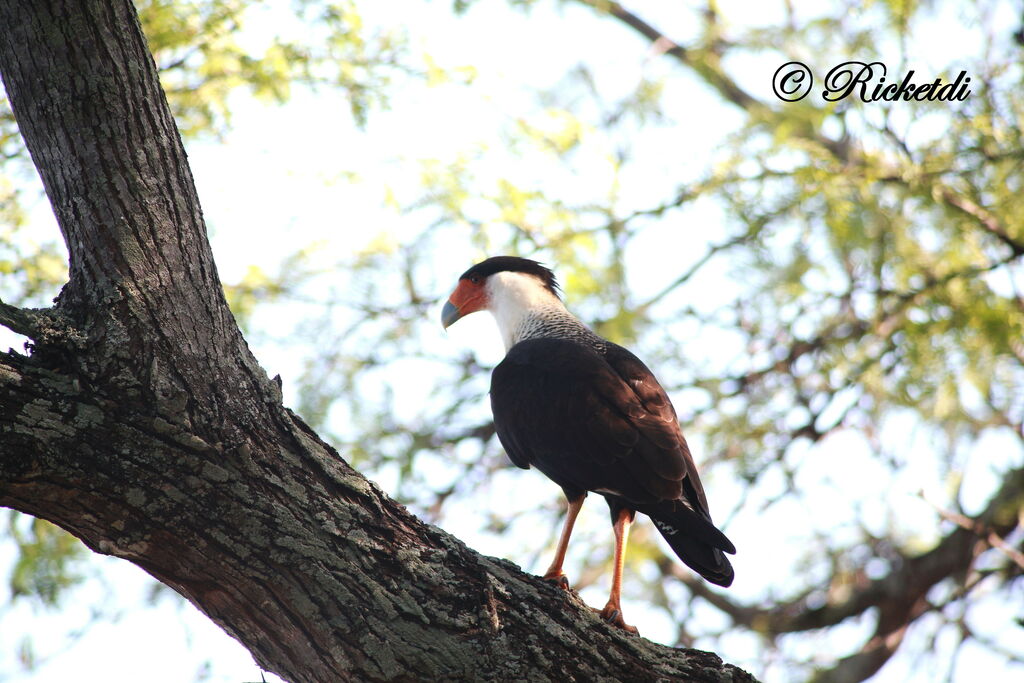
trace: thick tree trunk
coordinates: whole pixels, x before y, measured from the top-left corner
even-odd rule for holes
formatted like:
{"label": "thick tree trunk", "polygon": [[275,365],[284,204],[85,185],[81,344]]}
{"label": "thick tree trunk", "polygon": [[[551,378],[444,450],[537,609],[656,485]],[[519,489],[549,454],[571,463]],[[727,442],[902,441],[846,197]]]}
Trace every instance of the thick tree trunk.
{"label": "thick tree trunk", "polygon": [[49,195],[70,253],[70,279],[51,310],[22,310],[0,303],[0,322],[34,340],[32,356],[0,355],[0,504],[53,521],[76,535],[95,551],[128,559],[182,594],[249,649],[261,666],[293,681],[382,680],[753,680],[709,653],[663,647],[606,626],[575,598],[500,560],[480,556],[441,530],[425,525],[355,472],[282,403],[279,389],[254,360],[224,300],[186,158],[131,3],[127,0],[9,0],[0,5],[0,70],[20,127]]}

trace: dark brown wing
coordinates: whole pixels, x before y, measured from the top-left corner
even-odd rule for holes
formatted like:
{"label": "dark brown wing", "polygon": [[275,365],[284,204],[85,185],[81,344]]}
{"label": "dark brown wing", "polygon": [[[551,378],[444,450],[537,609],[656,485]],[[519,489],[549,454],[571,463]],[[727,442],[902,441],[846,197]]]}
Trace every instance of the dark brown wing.
{"label": "dark brown wing", "polygon": [[612,344],[605,355],[588,346],[569,340],[546,338],[523,341],[513,347],[492,375],[491,400],[498,436],[513,462],[521,467],[535,466],[563,487],[614,494],[637,506],[685,498],[691,507],[706,513],[707,504],[672,405],[652,373],[630,352]]}
{"label": "dark brown wing", "polygon": [[647,419],[660,425],[657,433],[664,435],[666,446],[672,443],[672,452],[677,458],[674,463],[681,470],[685,497],[694,508],[709,515],[709,508],[704,490],[695,464],[679,425],[678,417],[668,396],[654,375],[641,360],[625,348],[609,342],[605,359],[615,372],[633,391],[647,412]]}
{"label": "dark brown wing", "polygon": [[648,368],[629,351],[609,343],[604,353],[570,340],[546,338],[524,341],[514,346],[492,373],[491,400],[497,434],[512,461],[521,467],[535,466],[564,489],[571,499],[588,490],[605,495],[613,511],[628,507],[649,515],[676,554],[688,565],[710,581],[727,587],[733,580],[733,569],[723,552],[736,552],[730,540],[713,525],[701,483],[669,398]]}

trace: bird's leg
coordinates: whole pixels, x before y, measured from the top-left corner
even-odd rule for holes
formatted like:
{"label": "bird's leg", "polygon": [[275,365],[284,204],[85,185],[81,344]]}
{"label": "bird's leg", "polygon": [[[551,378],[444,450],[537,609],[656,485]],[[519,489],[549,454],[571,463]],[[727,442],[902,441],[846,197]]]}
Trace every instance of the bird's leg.
{"label": "bird's leg", "polygon": [[577,517],[582,507],[586,495],[585,493],[574,499],[568,498],[568,510],[556,550],[555,556],[550,566],[542,578],[546,580],[555,582],[558,586],[566,590],[569,590],[569,582],[562,569],[570,537]]}
{"label": "bird's leg", "polygon": [[611,592],[606,606],[601,610],[600,614],[603,619],[631,633],[637,633],[637,629],[624,622],[620,601],[624,560],[630,526],[635,518],[635,512],[628,509],[621,509],[617,512],[614,525],[615,539],[615,554]]}

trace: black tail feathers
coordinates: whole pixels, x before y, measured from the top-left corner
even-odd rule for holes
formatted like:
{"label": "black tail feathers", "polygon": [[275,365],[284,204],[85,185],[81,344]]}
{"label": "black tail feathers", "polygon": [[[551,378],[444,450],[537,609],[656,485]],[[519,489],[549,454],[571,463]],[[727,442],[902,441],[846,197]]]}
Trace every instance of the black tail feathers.
{"label": "black tail feathers", "polygon": [[679,558],[688,566],[710,582],[725,587],[732,583],[734,576],[733,568],[724,553],[736,553],[735,545],[704,515],[678,504],[670,507],[668,504],[640,510],[648,515]]}

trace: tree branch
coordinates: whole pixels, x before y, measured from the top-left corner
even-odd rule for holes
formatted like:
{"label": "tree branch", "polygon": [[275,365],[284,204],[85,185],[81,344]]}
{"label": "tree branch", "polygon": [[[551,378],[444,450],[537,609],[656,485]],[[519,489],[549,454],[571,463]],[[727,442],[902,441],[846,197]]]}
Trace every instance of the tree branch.
{"label": "tree branch", "polygon": [[[681,46],[619,3],[602,0],[577,0],[577,2],[615,18],[651,42],[661,52],[674,58],[683,65],[691,69],[727,101],[746,112],[761,115],[767,124],[779,121],[781,114],[750,94],[726,73],[721,58],[721,46],[717,45],[698,50]],[[853,159],[852,149],[847,141],[834,139],[815,129],[806,126],[793,133],[824,148],[839,161],[845,163]],[[710,11],[705,13],[705,18],[713,27],[717,22],[717,14]]]}
{"label": "tree branch", "polygon": [[742,109],[747,110],[766,108],[764,104],[748,93],[733,80],[727,76],[721,66],[718,55],[711,51],[703,51],[688,50],[645,21],[636,14],[616,2],[607,2],[603,0],[577,0],[597,11],[608,14],[627,26],[651,42],[659,52],[671,56],[681,63],[693,69],[725,99]]}
{"label": "tree branch", "polygon": [[1008,543],[1002,536],[991,529],[981,524],[979,520],[970,518],[964,515],[947,510],[936,503],[928,499],[922,490],[920,494],[921,498],[930,504],[942,518],[955,524],[961,528],[975,533],[978,537],[983,539],[992,547],[998,549],[1019,567],[1024,570],[1024,554]]}
{"label": "tree branch", "polygon": [[976,220],[979,225],[1011,249],[1013,257],[1024,256],[1024,240],[1014,238],[1009,233],[1005,226],[992,214],[987,210],[955,192],[947,186],[937,186],[936,191],[939,199],[964,214]]}
{"label": "tree branch", "polygon": [[931,608],[926,597],[932,587],[947,578],[966,575],[993,535],[1004,537],[1018,526],[1020,510],[1024,508],[1024,467],[1008,472],[1001,486],[978,516],[957,527],[929,551],[912,557],[906,557],[883,578],[861,582],[850,591],[829,594],[845,594],[846,598],[813,608],[809,607],[808,595],[770,609],[743,604],[707,586],[673,567],[665,567],[695,594],[730,616],[737,623],[767,635],[775,635],[830,627],[875,608],[879,611],[875,633],[857,653],[839,660],[833,667],[820,673],[816,681],[860,681],[876,672],[896,650],[910,624]]}
{"label": "tree branch", "polygon": [[17,333],[30,338],[35,338],[39,333],[37,323],[37,316],[36,312],[30,309],[24,309],[13,306],[0,301],[0,324]]}

